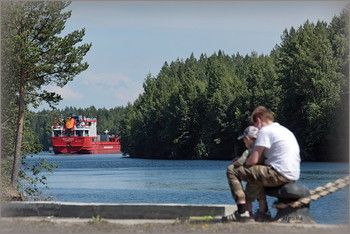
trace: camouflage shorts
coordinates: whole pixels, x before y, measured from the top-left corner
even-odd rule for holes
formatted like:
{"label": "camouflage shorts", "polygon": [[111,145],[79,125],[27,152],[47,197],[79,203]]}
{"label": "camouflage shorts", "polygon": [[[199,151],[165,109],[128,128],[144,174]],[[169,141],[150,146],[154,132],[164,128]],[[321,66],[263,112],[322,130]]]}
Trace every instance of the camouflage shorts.
{"label": "camouflage shorts", "polygon": [[265,187],[261,185],[254,183],[247,183],[244,192],[245,192],[246,200],[249,201],[253,202],[254,201],[257,199],[259,199],[266,200]]}
{"label": "camouflage shorts", "polygon": [[[248,168],[242,166],[235,168],[231,164],[227,169],[227,176],[233,198],[237,201],[244,201],[247,199],[251,200],[252,199],[254,200],[258,198],[261,199],[265,198],[265,187],[276,187],[284,185],[284,184],[294,182],[284,177],[270,166],[262,165],[258,165],[252,166]],[[242,186],[241,181],[246,181],[248,186],[245,193]]]}

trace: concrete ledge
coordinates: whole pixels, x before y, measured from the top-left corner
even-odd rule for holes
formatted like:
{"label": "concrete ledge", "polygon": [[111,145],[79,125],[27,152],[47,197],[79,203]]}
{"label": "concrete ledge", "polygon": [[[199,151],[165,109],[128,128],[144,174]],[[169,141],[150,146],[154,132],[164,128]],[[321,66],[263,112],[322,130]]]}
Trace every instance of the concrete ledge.
{"label": "concrete ledge", "polygon": [[112,219],[166,219],[187,218],[191,216],[221,216],[229,214],[236,210],[236,205],[202,205],[180,204],[150,204],[146,203],[138,204],[119,204],[113,203],[109,204],[103,203],[81,203],[59,202],[50,202],[40,201],[36,202],[30,201],[25,202],[9,202],[1,203],[1,215],[4,217],[16,217],[39,216],[69,217],[86,218],[96,217],[98,214],[101,218]]}

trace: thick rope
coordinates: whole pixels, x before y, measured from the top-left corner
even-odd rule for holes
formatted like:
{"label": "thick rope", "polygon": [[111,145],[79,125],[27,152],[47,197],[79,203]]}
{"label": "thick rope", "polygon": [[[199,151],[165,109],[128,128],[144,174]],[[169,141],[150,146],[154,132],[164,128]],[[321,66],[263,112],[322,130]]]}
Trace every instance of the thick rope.
{"label": "thick rope", "polygon": [[346,176],[346,177],[338,179],[336,181],[325,184],[327,185],[317,187],[314,189],[310,191],[310,195],[306,197],[298,199],[299,200],[288,203],[277,203],[273,204],[273,207],[278,209],[291,208],[296,208],[310,203],[310,202],[318,199],[345,187],[349,186],[349,176]]}

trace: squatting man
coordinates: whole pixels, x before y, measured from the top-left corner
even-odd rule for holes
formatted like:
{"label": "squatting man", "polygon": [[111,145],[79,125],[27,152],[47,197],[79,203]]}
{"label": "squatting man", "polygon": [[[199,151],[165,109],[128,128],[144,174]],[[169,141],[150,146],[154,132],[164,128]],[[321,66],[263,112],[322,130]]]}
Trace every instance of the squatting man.
{"label": "squatting man", "polygon": [[[300,173],[300,151],[298,143],[293,133],[285,127],[274,121],[274,117],[271,111],[261,105],[252,112],[251,119],[251,124],[260,130],[255,142],[254,149],[245,162],[244,165],[236,168],[232,165],[228,166],[227,171],[227,176],[232,195],[237,205],[237,211],[229,215],[222,218],[223,221],[237,221],[246,222],[254,219],[247,210],[246,199],[246,195],[242,186],[241,181],[245,181],[254,185],[257,193],[261,194],[265,194],[265,187],[278,187],[288,183],[293,183],[299,179]],[[263,165],[258,165],[258,163],[263,160]],[[264,211],[259,211],[263,213]]]}

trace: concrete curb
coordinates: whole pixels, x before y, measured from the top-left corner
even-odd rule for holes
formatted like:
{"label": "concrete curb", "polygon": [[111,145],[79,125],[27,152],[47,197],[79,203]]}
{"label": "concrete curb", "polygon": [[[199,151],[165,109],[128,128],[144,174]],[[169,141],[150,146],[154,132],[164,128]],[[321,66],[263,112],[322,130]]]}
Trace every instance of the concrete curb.
{"label": "concrete curb", "polygon": [[23,202],[9,202],[1,203],[1,215],[4,217],[16,217],[39,216],[69,217],[82,218],[89,218],[99,216],[106,219],[180,219],[187,218],[191,216],[221,216],[233,213],[236,209],[236,205],[203,205],[181,204],[150,204],[146,203],[138,204],[123,204],[113,203],[109,204],[103,203],[77,203],[63,202],[29,201]]}

